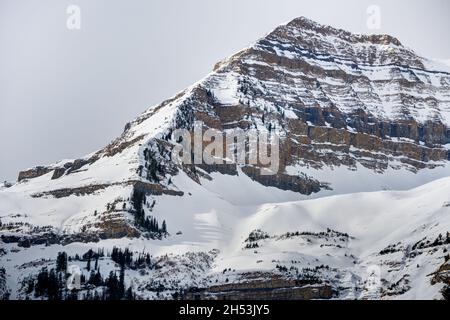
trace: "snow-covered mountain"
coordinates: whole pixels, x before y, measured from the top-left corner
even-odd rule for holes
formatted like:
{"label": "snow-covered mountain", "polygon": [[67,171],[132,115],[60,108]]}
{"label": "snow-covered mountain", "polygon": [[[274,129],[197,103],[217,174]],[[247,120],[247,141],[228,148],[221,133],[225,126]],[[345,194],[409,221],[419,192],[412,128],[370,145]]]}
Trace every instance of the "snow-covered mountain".
{"label": "snow-covered mountain", "polygon": [[[82,158],[29,169],[20,173],[17,184],[0,188],[1,250],[0,295],[9,292],[13,298],[51,296],[39,282],[38,273],[54,268],[58,252],[67,251],[70,267],[79,266],[87,279],[78,296],[100,294],[105,283],[89,281],[90,269],[100,269],[103,277],[122,266],[126,287],[131,287],[138,298],[255,298],[259,299],[364,298],[441,298],[448,290],[448,263],[450,195],[450,141],[450,72],[402,45],[397,39],[386,35],[356,35],[299,18],[277,28],[249,47],[218,63],[209,75],[169,100],[151,108],[126,125],[124,133],[103,149]],[[220,164],[182,165],[172,159],[170,151],[181,143],[172,135],[176,129],[193,130],[195,121],[202,121],[204,130],[210,128],[226,133],[234,129],[268,131],[280,137],[280,166],[276,175],[261,175],[261,164],[247,165]],[[113,247],[128,248],[136,259],[121,260]],[[89,266],[94,258],[96,267]]]}

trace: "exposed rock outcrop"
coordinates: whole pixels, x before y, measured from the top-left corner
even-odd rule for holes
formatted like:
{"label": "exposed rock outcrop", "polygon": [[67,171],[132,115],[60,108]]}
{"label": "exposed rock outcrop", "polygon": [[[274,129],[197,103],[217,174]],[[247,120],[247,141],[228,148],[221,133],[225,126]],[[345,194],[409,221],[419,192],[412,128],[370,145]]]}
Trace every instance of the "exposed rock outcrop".
{"label": "exposed rock outcrop", "polygon": [[27,170],[19,172],[18,181],[20,182],[26,179],[31,179],[39,177],[48,173],[52,170],[51,169],[41,166],[37,166],[37,167]]}
{"label": "exposed rock outcrop", "polygon": [[[334,294],[332,287],[327,284],[303,285],[297,281],[284,279],[278,276],[272,276],[267,280],[252,280],[239,283],[232,283],[213,286],[206,289],[186,293],[184,298],[190,300],[206,299],[223,300],[301,300],[324,299],[331,299]],[[252,278],[252,274],[247,277]]]}

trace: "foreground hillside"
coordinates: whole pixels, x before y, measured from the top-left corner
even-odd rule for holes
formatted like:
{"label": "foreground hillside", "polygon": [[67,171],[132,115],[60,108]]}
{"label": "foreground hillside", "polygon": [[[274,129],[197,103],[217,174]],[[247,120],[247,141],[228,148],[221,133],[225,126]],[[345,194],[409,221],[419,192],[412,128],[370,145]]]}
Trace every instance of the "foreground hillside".
{"label": "foreground hillside", "polygon": [[[450,241],[450,196],[450,178],[445,178],[408,191],[386,191],[333,196],[312,200],[254,205],[244,205],[219,199],[215,193],[200,186],[192,189],[190,201],[185,204],[182,212],[170,205],[170,199],[162,199],[165,216],[181,219],[179,233],[157,242],[144,239],[101,240],[95,243],[72,243],[65,246],[42,244],[25,247],[12,243],[3,245],[1,261],[6,271],[6,284],[14,298],[34,297],[34,290],[27,292],[29,284],[43,268],[56,268],[57,253],[64,251],[70,256],[69,267],[78,266],[88,280],[90,276],[87,266],[92,270],[98,270],[105,279],[111,270],[120,273],[122,261],[110,258],[114,247],[130,250],[133,254],[132,260],[151,254],[148,262],[124,263],[125,287],[132,287],[134,294],[141,298],[170,298],[184,296],[190,299],[199,294],[202,298],[329,298],[440,299],[449,279],[445,271]],[[83,284],[81,293],[102,291],[104,285]],[[93,250],[92,259],[88,257],[89,248]],[[104,256],[95,257],[100,248]],[[186,235],[192,241],[181,241]]]}

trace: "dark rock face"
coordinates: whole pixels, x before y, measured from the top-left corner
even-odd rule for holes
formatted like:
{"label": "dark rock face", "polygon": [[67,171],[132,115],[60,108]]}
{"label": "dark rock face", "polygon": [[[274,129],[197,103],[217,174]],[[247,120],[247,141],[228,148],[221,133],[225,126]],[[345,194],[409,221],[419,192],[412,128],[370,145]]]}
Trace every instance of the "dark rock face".
{"label": "dark rock face", "polygon": [[284,279],[274,275],[270,280],[262,280],[246,281],[242,283],[235,283],[218,285],[205,289],[187,293],[183,298],[189,300],[207,299],[222,300],[301,300],[324,299],[331,299],[334,295],[332,287],[326,284],[302,285],[296,281]]}
{"label": "dark rock face", "polygon": [[24,180],[27,179],[32,179],[46,174],[50,172],[52,170],[50,169],[45,167],[39,166],[25,171],[21,171],[19,174],[18,179],[19,182]]}
{"label": "dark rock face", "polygon": [[66,170],[65,168],[56,168],[54,171],[52,178],[52,180],[58,179],[59,178],[65,174]]}
{"label": "dark rock face", "polygon": [[5,243],[17,243],[18,247],[28,248],[32,246],[41,245],[54,245],[56,244],[65,245],[76,242],[97,242],[103,239],[118,239],[126,237],[133,238],[141,235],[138,231],[122,221],[104,221],[95,225],[97,227],[101,229],[100,232],[94,233],[62,234],[58,234],[53,232],[29,235],[25,236],[11,235],[2,235],[1,240]]}
{"label": "dark rock face", "polygon": [[447,260],[442,264],[434,274],[432,280],[431,278],[431,282],[433,285],[439,283],[443,283],[448,286],[450,286],[450,260]]}
{"label": "dark rock face", "polygon": [[73,195],[79,196],[91,194],[97,191],[105,189],[112,185],[103,184],[99,184],[97,185],[90,185],[81,187],[71,188],[66,188],[48,191],[43,192],[41,193],[33,194],[32,197],[37,198],[39,198],[47,196],[52,196],[56,198],[64,198]]}
{"label": "dark rock face", "polygon": [[134,181],[136,182],[132,182],[134,190],[137,190],[149,195],[163,195],[178,196],[182,196],[185,194],[181,191],[172,190],[165,188],[159,184],[143,182],[141,181]]}
{"label": "dark rock face", "polygon": [[270,186],[275,187],[282,190],[288,190],[296,192],[307,195],[318,192],[323,188],[327,189],[327,186],[323,184],[318,181],[313,179],[306,176],[292,176],[285,174],[281,173],[274,175],[261,175],[259,168],[249,167],[251,166],[246,166],[241,169],[245,174],[254,180],[266,186]]}

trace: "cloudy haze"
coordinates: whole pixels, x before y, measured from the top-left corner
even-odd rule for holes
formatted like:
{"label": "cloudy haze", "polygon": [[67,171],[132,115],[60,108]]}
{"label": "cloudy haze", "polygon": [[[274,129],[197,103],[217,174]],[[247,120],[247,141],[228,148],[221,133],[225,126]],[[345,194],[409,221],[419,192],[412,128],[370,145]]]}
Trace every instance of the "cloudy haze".
{"label": "cloudy haze", "polygon": [[[229,0],[153,0],[149,1],[75,0],[0,0],[0,180],[15,180],[19,170],[35,165],[51,163],[61,159],[80,157],[101,147],[120,134],[125,124],[145,109],[167,98],[206,75],[217,61],[248,45],[278,25],[299,16],[305,16],[320,22],[360,33],[390,33],[419,53],[430,58],[449,59],[450,2],[446,0],[410,1],[369,1]],[[66,26],[68,15],[65,11],[69,5],[77,5],[81,10],[81,30],[69,30]],[[381,29],[375,30],[367,28],[367,7],[377,4],[381,10]]]}

